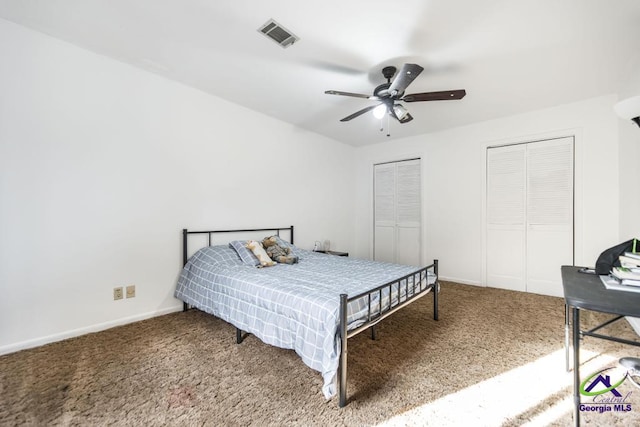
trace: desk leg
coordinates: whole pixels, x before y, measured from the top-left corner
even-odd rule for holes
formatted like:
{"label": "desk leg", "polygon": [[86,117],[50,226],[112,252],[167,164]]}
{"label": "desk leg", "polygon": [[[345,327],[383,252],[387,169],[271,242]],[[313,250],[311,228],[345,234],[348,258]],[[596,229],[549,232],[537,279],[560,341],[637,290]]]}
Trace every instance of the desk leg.
{"label": "desk leg", "polygon": [[570,313],[570,309],[569,305],[565,303],[565,351],[566,371],[569,372],[570,370]]}
{"label": "desk leg", "polygon": [[579,356],[580,334],[580,322],[579,318],[580,316],[578,307],[573,307],[573,369],[574,373],[573,380],[574,414],[574,426],[580,426],[580,413],[579,409],[580,403],[580,397],[579,390],[580,384],[579,369],[580,365]]}

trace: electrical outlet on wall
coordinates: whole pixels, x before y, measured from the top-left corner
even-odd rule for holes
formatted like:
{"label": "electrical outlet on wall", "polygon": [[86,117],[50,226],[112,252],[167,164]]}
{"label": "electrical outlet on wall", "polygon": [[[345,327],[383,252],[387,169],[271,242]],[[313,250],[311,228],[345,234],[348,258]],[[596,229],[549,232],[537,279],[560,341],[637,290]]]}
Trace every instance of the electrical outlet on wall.
{"label": "electrical outlet on wall", "polygon": [[123,299],[123,288],[121,287],[115,287],[113,290],[113,298],[114,300],[118,300]]}
{"label": "electrical outlet on wall", "polygon": [[130,285],[126,287],[126,298],[131,298],[135,297],[135,285]]}

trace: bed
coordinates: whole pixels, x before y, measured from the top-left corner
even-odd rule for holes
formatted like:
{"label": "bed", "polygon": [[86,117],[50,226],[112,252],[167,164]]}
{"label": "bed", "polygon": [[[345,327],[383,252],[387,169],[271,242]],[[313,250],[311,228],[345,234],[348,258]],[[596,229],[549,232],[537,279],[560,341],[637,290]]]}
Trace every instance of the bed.
{"label": "bed", "polygon": [[[184,302],[184,310],[194,307],[224,320],[236,327],[236,339],[239,344],[247,334],[253,334],[267,344],[296,351],[306,365],[322,373],[324,396],[328,399],[338,394],[340,407],[346,406],[347,354],[348,339],[370,328],[373,340],[376,335],[375,325],[396,311],[431,292],[433,296],[433,317],[438,321],[438,262],[422,268],[335,256],[301,249],[294,245],[294,226],[287,227],[256,229],[199,231],[183,230],[183,268],[176,287],[175,297]],[[271,267],[258,268],[243,249],[247,234],[250,239],[258,240],[274,234],[281,244],[287,246],[300,260],[294,264],[277,264]],[[189,257],[189,237],[196,235],[207,236],[203,246]],[[212,237],[225,233],[244,237],[229,237],[224,244],[212,244]]]}

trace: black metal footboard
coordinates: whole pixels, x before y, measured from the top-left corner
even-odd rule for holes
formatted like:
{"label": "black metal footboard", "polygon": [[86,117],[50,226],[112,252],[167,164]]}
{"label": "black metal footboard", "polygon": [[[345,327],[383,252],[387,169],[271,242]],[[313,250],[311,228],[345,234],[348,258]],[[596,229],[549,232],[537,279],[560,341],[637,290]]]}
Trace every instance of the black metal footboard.
{"label": "black metal footboard", "polygon": [[[410,274],[363,293],[350,297],[346,294],[340,294],[339,335],[341,339],[341,347],[338,374],[339,407],[344,407],[347,402],[346,382],[347,378],[347,345],[348,339],[371,327],[373,338],[376,324],[400,309],[415,301],[433,290],[434,320],[438,320],[438,294],[439,290],[438,271],[438,260],[434,260],[432,264]],[[368,311],[365,322],[352,330],[348,330],[348,304],[362,298],[368,299]],[[436,276],[436,281],[432,284],[428,283],[427,273],[431,268]],[[383,303],[386,297],[387,302]]]}

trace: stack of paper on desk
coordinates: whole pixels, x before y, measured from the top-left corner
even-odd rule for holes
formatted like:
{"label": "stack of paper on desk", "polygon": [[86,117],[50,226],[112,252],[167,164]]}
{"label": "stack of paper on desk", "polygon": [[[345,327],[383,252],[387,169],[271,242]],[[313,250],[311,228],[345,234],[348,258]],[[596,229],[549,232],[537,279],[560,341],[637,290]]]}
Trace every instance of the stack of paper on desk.
{"label": "stack of paper on desk", "polygon": [[635,268],[621,267],[613,267],[611,273],[612,276],[617,279],[622,283],[620,284],[635,286],[640,286],[640,270]]}
{"label": "stack of paper on desk", "polygon": [[640,293],[640,286],[629,285],[627,284],[622,284],[620,280],[619,280],[614,277],[606,275],[601,275],[600,278],[606,289],[636,292]]}

